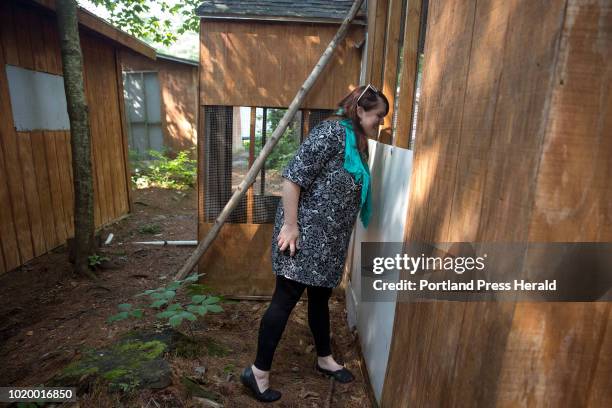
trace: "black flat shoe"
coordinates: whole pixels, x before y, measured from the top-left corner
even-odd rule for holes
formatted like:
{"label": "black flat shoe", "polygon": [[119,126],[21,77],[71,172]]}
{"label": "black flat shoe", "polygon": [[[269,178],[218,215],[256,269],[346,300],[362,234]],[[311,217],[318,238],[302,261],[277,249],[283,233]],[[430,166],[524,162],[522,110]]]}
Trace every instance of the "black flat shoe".
{"label": "black flat shoe", "polygon": [[348,369],[344,367],[339,370],[333,371],[321,368],[317,362],[316,369],[320,372],[330,377],[332,377],[337,381],[341,383],[348,383],[354,380],[354,376]]}
{"label": "black flat shoe", "polygon": [[243,371],[240,377],[242,384],[246,387],[250,389],[256,399],[263,402],[272,402],[280,399],[282,394],[279,391],[268,388],[262,393],[260,392],[253,372],[251,367],[246,367]]}

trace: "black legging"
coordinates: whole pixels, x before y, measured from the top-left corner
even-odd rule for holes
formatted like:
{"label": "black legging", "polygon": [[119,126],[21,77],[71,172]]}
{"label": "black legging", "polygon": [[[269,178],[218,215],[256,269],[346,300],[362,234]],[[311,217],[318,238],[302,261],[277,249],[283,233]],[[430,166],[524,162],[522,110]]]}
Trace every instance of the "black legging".
{"label": "black legging", "polygon": [[332,288],[319,287],[306,285],[281,276],[277,275],[276,286],[271,302],[261,321],[259,331],[257,354],[254,366],[261,370],[270,371],[274,353],[282,335],[291,312],[301,296],[305,288],[307,288],[308,298],[308,322],[315,341],[317,355],[323,357],[331,354],[330,339],[330,327],[328,301],[332,292]]}

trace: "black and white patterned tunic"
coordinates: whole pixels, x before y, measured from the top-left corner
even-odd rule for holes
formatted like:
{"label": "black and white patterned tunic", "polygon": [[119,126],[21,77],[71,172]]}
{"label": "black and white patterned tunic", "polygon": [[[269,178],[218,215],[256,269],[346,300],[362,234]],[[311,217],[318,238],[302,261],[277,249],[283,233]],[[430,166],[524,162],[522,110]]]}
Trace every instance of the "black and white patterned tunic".
{"label": "black and white patterned tunic", "polygon": [[272,244],[272,264],[274,273],[308,285],[327,287],[336,287],[340,282],[352,230],[360,208],[361,184],[355,181],[352,175],[344,169],[345,129],[338,121],[329,120],[322,122],[313,129],[283,172],[283,177],[301,186],[301,191],[298,205],[299,249],[293,258],[289,254],[289,248],[284,252],[279,251],[277,238],[284,221],[284,213],[282,200],[277,209]]}

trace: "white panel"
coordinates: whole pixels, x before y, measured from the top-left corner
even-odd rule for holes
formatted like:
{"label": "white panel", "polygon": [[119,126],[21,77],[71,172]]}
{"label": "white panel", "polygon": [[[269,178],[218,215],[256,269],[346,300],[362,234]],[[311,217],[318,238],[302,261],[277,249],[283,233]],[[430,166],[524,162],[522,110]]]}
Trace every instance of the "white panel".
{"label": "white panel", "polygon": [[380,403],[391,342],[395,308],[395,302],[361,302],[361,283],[360,266],[361,242],[402,242],[408,205],[409,186],[412,170],[413,151],[383,144],[370,140],[370,168],[372,177],[373,213],[368,229],[364,229],[360,221],[358,221],[353,235],[354,247],[352,262],[352,279],[346,292],[348,319],[350,325],[357,325],[362,350],[376,398]]}
{"label": "white panel", "polygon": [[6,64],[6,71],[8,82],[14,123],[17,131],[46,130],[69,130],[70,127],[65,94],[63,76],[34,71]]}
{"label": "white panel", "polygon": [[161,119],[161,105],[160,98],[161,98],[159,82],[157,73],[144,73],[144,82],[146,99],[147,121],[149,123],[160,123]]}

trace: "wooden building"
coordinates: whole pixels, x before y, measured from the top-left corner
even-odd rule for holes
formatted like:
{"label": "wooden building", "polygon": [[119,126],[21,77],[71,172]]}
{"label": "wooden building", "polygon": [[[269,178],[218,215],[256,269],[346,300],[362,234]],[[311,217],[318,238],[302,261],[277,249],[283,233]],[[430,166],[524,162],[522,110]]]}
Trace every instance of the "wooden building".
{"label": "wooden building", "polygon": [[[250,151],[244,167],[250,166],[254,160],[256,133],[262,133],[261,143],[265,142],[266,126],[260,131],[260,123],[266,123],[266,113],[270,109],[287,107],[333,37],[353,1],[313,2],[213,0],[205,2],[196,10],[201,19],[200,32],[199,117],[198,127],[199,223],[198,236],[202,238],[232,194],[232,185],[238,183],[232,145],[236,107],[250,107]],[[260,295],[271,293],[274,281],[271,271],[270,248],[274,214],[281,195],[268,189],[271,173],[261,172],[257,186],[253,186],[223,227],[218,238],[201,261],[200,266],[206,273],[207,284],[221,293]],[[307,134],[308,128],[329,114],[343,96],[359,84],[365,32],[363,11],[355,21],[343,43],[339,46],[333,59],[309,94],[302,108],[297,132]],[[256,112],[263,112],[261,120],[257,118]]]}
{"label": "wooden building", "polygon": [[[0,272],[11,270],[65,242],[67,238],[73,236],[73,192],[69,127],[65,102],[59,41],[53,0],[30,1],[13,0],[0,2],[0,123]],[[155,59],[154,50],[132,37],[116,29],[81,8],[79,14],[81,44],[83,52],[85,89],[90,114],[95,204],[95,225],[99,227],[119,218],[130,211],[130,187],[127,157],[127,137],[123,114],[124,107],[119,52],[127,49]]]}
{"label": "wooden building", "polygon": [[[388,118],[378,141],[371,141],[374,152],[370,162],[376,202],[381,202],[367,231],[357,226],[347,281],[347,309],[358,330],[365,363],[377,403],[382,407],[467,406],[489,407],[542,406],[602,407],[612,405],[612,304],[608,302],[577,303],[483,302],[446,301],[360,303],[360,241],[449,242],[612,242],[612,77],[612,3],[577,0],[532,1],[370,0],[368,6],[368,53],[366,77],[395,101],[395,120]],[[416,97],[419,45],[424,43],[417,131],[411,135]],[[411,161],[405,172],[398,172],[397,156]]]}
{"label": "wooden building", "polygon": [[157,53],[157,58],[153,60],[139,53],[127,49],[121,51],[121,61],[124,79],[124,88],[126,92],[126,114],[130,149],[143,153],[150,149],[161,151],[166,150],[172,153],[193,149],[194,156],[197,142],[197,129],[198,62]]}

